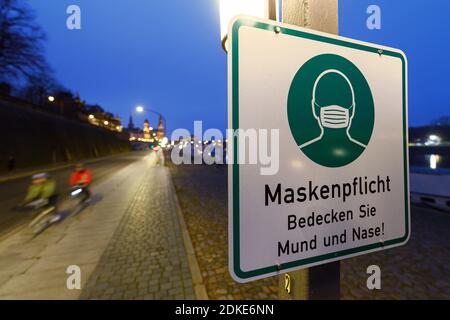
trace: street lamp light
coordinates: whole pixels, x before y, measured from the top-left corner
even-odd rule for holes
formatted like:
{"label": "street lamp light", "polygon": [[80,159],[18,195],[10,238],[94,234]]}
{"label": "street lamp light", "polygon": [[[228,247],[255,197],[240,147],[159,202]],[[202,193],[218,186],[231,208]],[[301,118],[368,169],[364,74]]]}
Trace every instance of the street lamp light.
{"label": "street lamp light", "polygon": [[425,145],[429,146],[430,145],[437,145],[441,144],[442,140],[441,137],[438,136],[434,134],[430,134],[432,135],[429,135],[428,139],[425,143]]}
{"label": "street lamp light", "polygon": [[55,97],[51,96],[48,96],[48,101],[50,102],[54,102],[55,101]]}
{"label": "street lamp light", "polygon": [[92,114],[90,114],[88,118],[91,120],[92,120],[96,117]]}
{"label": "street lamp light", "polygon": [[106,126],[110,123],[108,121],[104,121],[104,125],[106,125]]}
{"label": "street lamp light", "polygon": [[227,53],[228,49],[227,40],[228,26],[231,20],[236,16],[241,14],[253,16],[265,19],[277,20],[279,8],[279,0],[220,0],[220,23],[222,46]]}

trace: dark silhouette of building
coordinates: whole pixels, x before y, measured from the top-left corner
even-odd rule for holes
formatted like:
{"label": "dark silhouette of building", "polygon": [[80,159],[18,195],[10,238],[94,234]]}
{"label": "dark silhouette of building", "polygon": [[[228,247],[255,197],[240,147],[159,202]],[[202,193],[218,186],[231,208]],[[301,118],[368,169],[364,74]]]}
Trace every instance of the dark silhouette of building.
{"label": "dark silhouette of building", "polygon": [[135,129],[132,117],[130,114],[129,120],[128,127],[127,126],[128,131],[133,131]]}
{"label": "dark silhouette of building", "polygon": [[450,125],[426,125],[428,126],[414,127],[409,127],[409,139],[410,143],[419,144],[425,144],[431,140],[438,139],[442,143],[447,144],[450,140]]}

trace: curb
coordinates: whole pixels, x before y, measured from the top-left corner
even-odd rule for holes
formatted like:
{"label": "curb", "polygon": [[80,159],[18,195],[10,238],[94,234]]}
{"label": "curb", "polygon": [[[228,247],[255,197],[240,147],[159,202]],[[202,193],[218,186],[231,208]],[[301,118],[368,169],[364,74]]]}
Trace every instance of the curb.
{"label": "curb", "polygon": [[95,163],[101,161],[106,160],[110,158],[122,156],[126,154],[130,154],[131,152],[124,152],[116,154],[106,156],[98,158],[93,158],[82,160],[74,161],[63,163],[50,165],[50,167],[43,167],[31,169],[20,169],[20,172],[11,175],[9,174],[0,175],[0,183],[8,182],[31,176],[38,173],[45,172],[52,172],[73,167],[77,163],[81,162],[86,164]]}
{"label": "curb", "polygon": [[171,191],[181,230],[185,249],[188,260],[189,266],[191,273],[194,290],[196,296],[198,300],[209,300],[205,285],[204,286],[203,280],[192,243],[184,218],[178,199],[175,188],[173,183],[171,174],[168,168],[166,168],[167,172],[169,176],[169,182]]}

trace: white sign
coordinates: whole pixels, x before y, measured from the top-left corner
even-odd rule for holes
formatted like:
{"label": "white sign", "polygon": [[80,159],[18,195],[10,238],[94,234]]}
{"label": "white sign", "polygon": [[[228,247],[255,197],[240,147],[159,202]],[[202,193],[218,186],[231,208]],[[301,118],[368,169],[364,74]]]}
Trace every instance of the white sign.
{"label": "white sign", "polygon": [[[231,274],[236,281],[244,282],[397,246],[407,243],[410,232],[407,137],[407,62],[403,51],[279,23],[242,16],[234,19],[230,26],[229,75],[229,127],[235,130],[241,129],[229,143],[229,190],[229,265]],[[273,175],[262,175],[259,164],[242,164],[243,148],[250,137],[244,133],[254,130],[279,130],[279,170]]]}

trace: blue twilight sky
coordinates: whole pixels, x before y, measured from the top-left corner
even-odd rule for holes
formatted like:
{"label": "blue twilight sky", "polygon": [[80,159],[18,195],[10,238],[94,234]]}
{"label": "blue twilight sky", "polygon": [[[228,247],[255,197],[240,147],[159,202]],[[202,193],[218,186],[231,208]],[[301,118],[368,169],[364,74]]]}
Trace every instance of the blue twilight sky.
{"label": "blue twilight sky", "polygon": [[[47,34],[46,54],[58,80],[69,89],[80,94],[86,102],[100,104],[107,110],[120,116],[125,126],[128,122],[128,118],[132,113],[135,124],[141,125],[145,117],[135,114],[134,107],[139,104],[161,112],[166,118],[169,131],[182,127],[192,130],[194,120],[203,120],[204,128],[216,128],[225,129],[227,125],[227,85],[226,56],[220,45],[218,0],[27,0],[36,11],[37,20]],[[409,125],[423,125],[442,115],[450,115],[450,35],[450,0],[339,0],[340,35],[402,49],[407,55],[409,63]],[[66,27],[66,8],[72,4],[80,5],[82,12],[82,30],[69,31]],[[366,9],[371,4],[379,5],[382,12],[382,30],[369,30],[366,26]],[[150,121],[153,126],[157,118],[150,115]]]}

